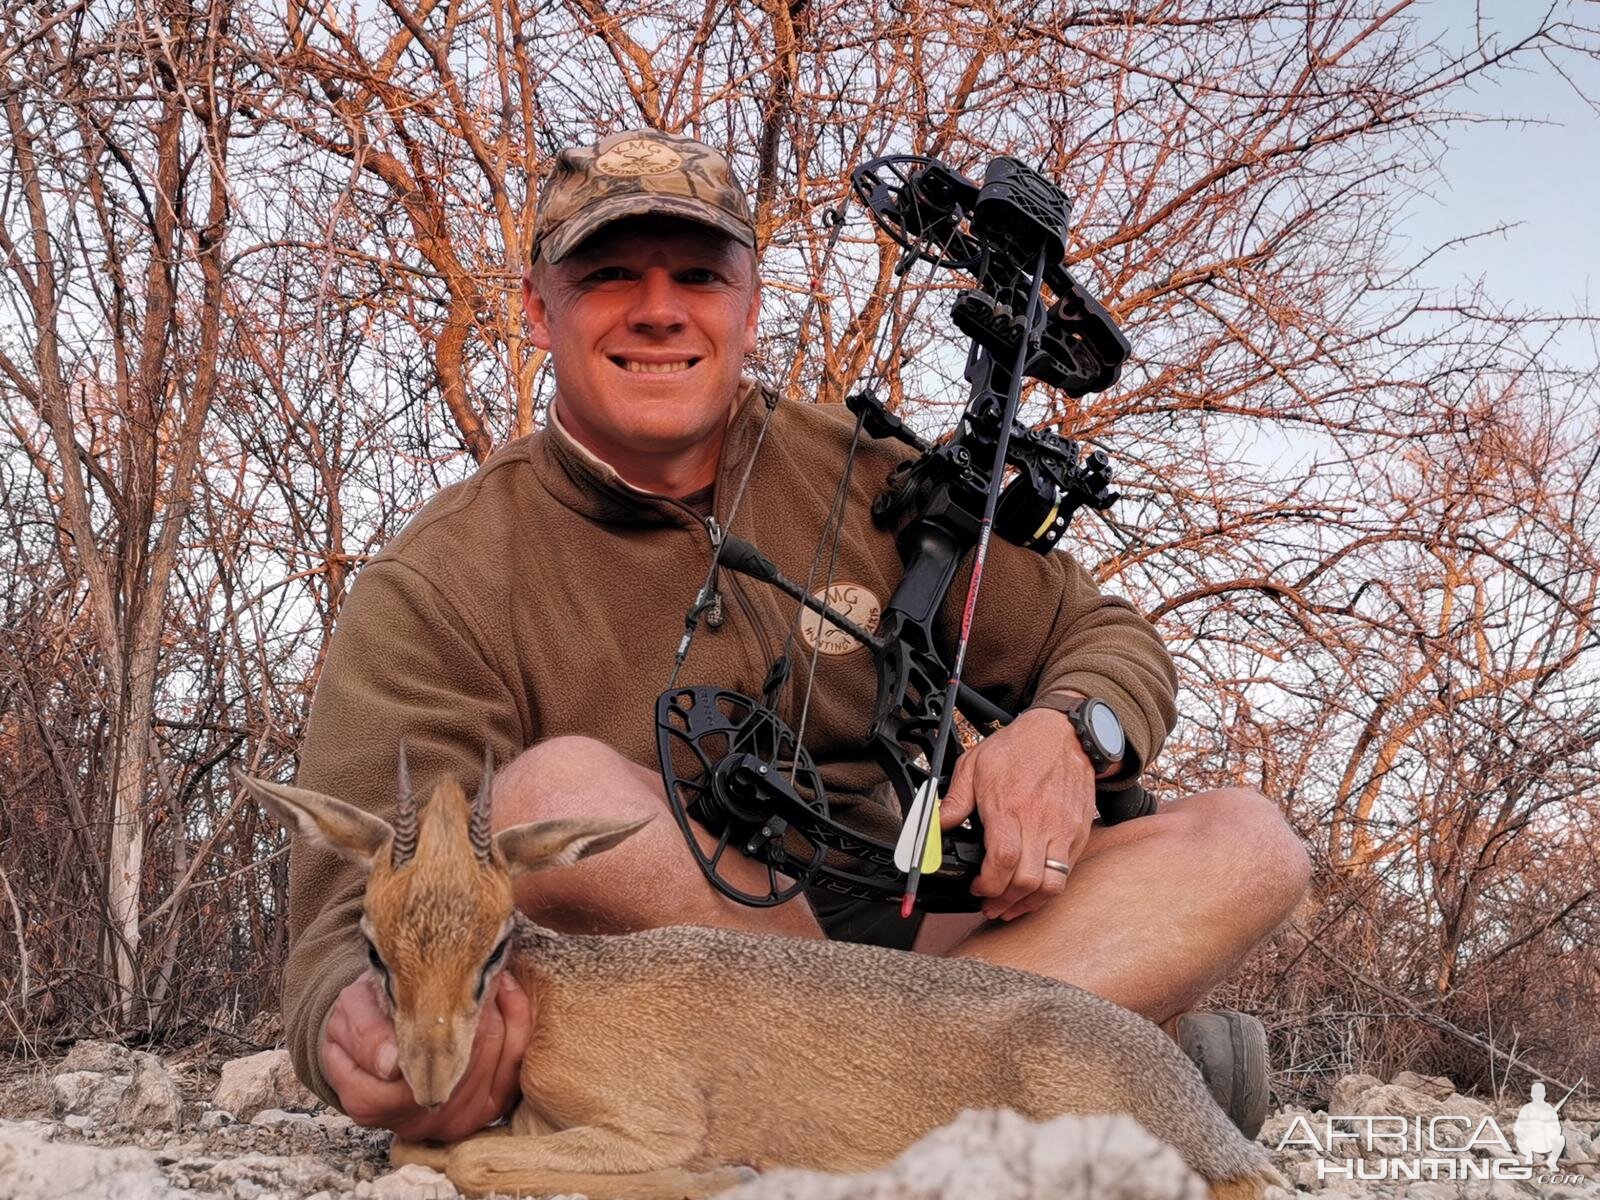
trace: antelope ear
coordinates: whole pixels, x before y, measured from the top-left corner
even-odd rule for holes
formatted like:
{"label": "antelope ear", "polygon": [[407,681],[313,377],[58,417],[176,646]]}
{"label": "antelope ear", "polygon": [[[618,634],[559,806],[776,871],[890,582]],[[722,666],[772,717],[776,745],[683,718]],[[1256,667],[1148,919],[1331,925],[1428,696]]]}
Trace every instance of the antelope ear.
{"label": "antelope ear", "polygon": [[638,820],[626,821],[583,819],[560,819],[529,823],[505,829],[496,836],[494,842],[514,872],[539,870],[570,865],[588,856],[610,849],[649,824],[653,816]]}
{"label": "antelope ear", "polygon": [[327,847],[369,868],[393,837],[392,827],[383,819],[340,800],[304,789],[253,778],[235,768],[234,778],[253,796],[291,833]]}

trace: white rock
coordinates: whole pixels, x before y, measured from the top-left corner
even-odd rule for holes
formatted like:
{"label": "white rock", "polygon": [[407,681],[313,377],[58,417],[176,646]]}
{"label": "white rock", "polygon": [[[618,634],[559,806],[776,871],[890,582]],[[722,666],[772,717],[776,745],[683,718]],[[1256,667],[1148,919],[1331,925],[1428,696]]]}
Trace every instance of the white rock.
{"label": "white rock", "polygon": [[118,1100],[111,1117],[117,1124],[136,1129],[159,1129],[176,1130],[181,1124],[183,1101],[179,1088],[156,1056],[145,1053],[135,1053],[131,1081]]}
{"label": "white rock", "polygon": [[720,1200],[971,1200],[1200,1200],[1206,1200],[1209,1191],[1172,1148],[1157,1141],[1128,1116],[1060,1117],[1037,1126],[1012,1111],[968,1111],[944,1128],[933,1131],[884,1169],[851,1177],[814,1171],[781,1170],[722,1194]]}
{"label": "white rock", "polygon": [[109,1119],[131,1082],[131,1075],[109,1075],[94,1071],[73,1071],[56,1074],[51,1081],[53,1115],[60,1117],[75,1115],[85,1116],[98,1123]]}
{"label": "white rock", "polygon": [[133,1052],[119,1044],[91,1039],[84,1039],[75,1043],[57,1069],[57,1073],[81,1071],[91,1071],[107,1074],[131,1074],[133,1067]]}
{"label": "white rock", "polygon": [[459,1192],[445,1175],[421,1164],[408,1164],[395,1171],[370,1181],[364,1181],[356,1187],[355,1196],[360,1200],[452,1200],[459,1196]]}
{"label": "white rock", "polygon": [[203,1132],[211,1132],[215,1130],[235,1123],[233,1116],[225,1110],[213,1108],[201,1114],[197,1124],[199,1129]]}
{"label": "white rock", "polygon": [[1342,1077],[1334,1085],[1327,1112],[1332,1116],[1340,1116],[1352,1114],[1362,1094],[1372,1089],[1383,1086],[1383,1082],[1374,1076],[1363,1074],[1355,1074]]}
{"label": "white rock", "polygon": [[1582,1165],[1593,1164],[1600,1160],[1600,1147],[1593,1136],[1568,1122],[1564,1126],[1566,1141],[1560,1159],[1560,1165]]}
{"label": "white rock", "polygon": [[1389,1193],[1403,1195],[1406,1200],[1519,1200],[1531,1196],[1547,1197],[1547,1193],[1542,1185],[1531,1186],[1526,1183],[1502,1179],[1480,1180],[1475,1179],[1470,1181],[1452,1181],[1438,1180],[1413,1182],[1406,1185],[1403,1193]]}
{"label": "white rock", "polygon": [[[1434,1145],[1440,1148],[1465,1146],[1484,1118],[1492,1115],[1492,1110],[1484,1103],[1460,1094],[1450,1094],[1442,1100],[1436,1100],[1420,1092],[1393,1085],[1382,1085],[1362,1092],[1349,1115],[1370,1116],[1397,1116],[1409,1119],[1421,1117],[1426,1125],[1432,1118],[1446,1115],[1467,1118],[1465,1123],[1447,1122],[1436,1127],[1433,1133]],[[1380,1153],[1388,1148],[1379,1144],[1376,1148]]]}
{"label": "white rock", "polygon": [[1390,1081],[1392,1085],[1420,1092],[1436,1100],[1442,1100],[1457,1091],[1452,1079],[1442,1076],[1423,1076],[1415,1072],[1407,1070],[1399,1073]]}
{"label": "white rock", "polygon": [[167,1183],[151,1154],[133,1147],[99,1148],[77,1143],[52,1143],[13,1128],[0,1128],[0,1192],[8,1200],[185,1200],[193,1200],[191,1193],[180,1193]]}
{"label": "white rock", "polygon": [[249,1124],[268,1127],[280,1125],[301,1123],[309,1125],[313,1119],[308,1113],[291,1112],[278,1108],[263,1109],[251,1117]]}
{"label": "white rock", "polygon": [[1317,1158],[1306,1158],[1290,1166],[1287,1171],[1293,1183],[1299,1188],[1313,1190],[1318,1189],[1321,1185],[1318,1172],[1318,1164],[1321,1160]]}
{"label": "white rock", "polygon": [[247,1120],[263,1109],[313,1109],[321,1102],[297,1080],[287,1050],[271,1050],[229,1061],[223,1065],[213,1103],[241,1120]]}
{"label": "white rock", "polygon": [[1535,1185],[1540,1200],[1591,1200],[1600,1195],[1600,1188],[1594,1183],[1581,1180],[1573,1184],[1544,1182]]}
{"label": "white rock", "polygon": [[1306,1138],[1308,1128],[1312,1135],[1320,1137],[1326,1123],[1324,1115],[1300,1108],[1287,1108],[1267,1116],[1256,1138],[1257,1142],[1274,1154],[1281,1154],[1292,1157],[1302,1157],[1317,1153],[1310,1145],[1293,1144],[1280,1151],[1280,1146],[1299,1120],[1304,1123],[1295,1132],[1296,1143],[1303,1143]]}
{"label": "white rock", "polygon": [[251,1153],[209,1161],[203,1159],[178,1163],[179,1168],[188,1170],[194,1188],[257,1200],[264,1192],[273,1191],[289,1196],[303,1196],[319,1190],[330,1190],[339,1195],[351,1190],[351,1182],[345,1175],[313,1157],[300,1155],[271,1155]]}
{"label": "white rock", "polygon": [[331,1135],[343,1135],[353,1128],[355,1124],[353,1120],[345,1114],[334,1111],[330,1111],[316,1114],[312,1119],[313,1123],[322,1128]]}
{"label": "white rock", "polygon": [[95,1122],[92,1118],[79,1114],[69,1114],[63,1120],[63,1124],[67,1127],[78,1131],[82,1131],[93,1127]]}

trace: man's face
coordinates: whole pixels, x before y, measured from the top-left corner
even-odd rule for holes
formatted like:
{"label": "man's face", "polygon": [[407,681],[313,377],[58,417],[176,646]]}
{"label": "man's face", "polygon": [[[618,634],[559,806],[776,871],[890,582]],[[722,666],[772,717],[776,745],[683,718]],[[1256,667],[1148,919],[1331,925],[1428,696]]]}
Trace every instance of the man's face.
{"label": "man's face", "polygon": [[754,350],[759,300],[752,257],[747,249],[714,230],[687,222],[641,217],[606,226],[562,260],[523,280],[525,305],[534,344],[553,353],[557,380],[559,416],[569,432],[628,478],[648,476],[629,467],[679,455],[705,444],[717,449],[738,392],[743,355]]}

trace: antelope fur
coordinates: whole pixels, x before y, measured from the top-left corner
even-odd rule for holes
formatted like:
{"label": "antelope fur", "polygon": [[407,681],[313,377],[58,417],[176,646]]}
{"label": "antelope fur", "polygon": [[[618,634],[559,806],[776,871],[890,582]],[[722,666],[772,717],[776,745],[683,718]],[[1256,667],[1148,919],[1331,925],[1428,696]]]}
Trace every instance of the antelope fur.
{"label": "antelope fur", "polygon": [[595,1200],[708,1196],[740,1182],[749,1168],[806,1167],[838,1172],[874,1169],[967,1108],[1009,1107],[1036,1121],[1067,1113],[1127,1113],[1175,1148],[1221,1200],[1257,1199],[1282,1178],[1217,1108],[1193,1064],[1154,1023],[1080,989],[1009,968],[841,942],[810,941],[688,925],[610,936],[566,935],[541,927],[513,908],[513,874],[568,864],[619,843],[648,822],[550,820],[505,829],[479,854],[474,850],[473,812],[487,810],[487,785],[473,804],[455,780],[440,781],[421,816],[414,855],[396,867],[387,822],[335,799],[239,776],[287,827],[369,865],[363,926],[390,970],[400,1069],[422,1105],[444,1101],[465,1071],[482,1002],[473,998],[481,968],[505,930],[512,936],[505,964],[530,998],[534,1022],[512,1125],[442,1148],[396,1142],[391,1158],[436,1166],[468,1195],[581,1192]]}

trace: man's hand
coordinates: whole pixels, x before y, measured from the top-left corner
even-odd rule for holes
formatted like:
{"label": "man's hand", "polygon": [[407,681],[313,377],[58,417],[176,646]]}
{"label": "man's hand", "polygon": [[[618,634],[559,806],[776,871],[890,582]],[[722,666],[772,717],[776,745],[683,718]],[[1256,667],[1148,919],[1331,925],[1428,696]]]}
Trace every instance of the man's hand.
{"label": "man's hand", "polygon": [[342,1110],[359,1125],[388,1128],[405,1140],[457,1141],[476,1132],[505,1114],[520,1093],[520,1066],[531,1031],[530,1006],[526,995],[507,971],[499,975],[492,1003],[485,1004],[474,1039],[470,1066],[448,1100],[431,1112],[415,1103],[409,1084],[400,1076],[394,1026],[379,1002],[377,977],[369,970],[341,992],[329,1016],[319,1053],[324,1076],[338,1094]]}
{"label": "man's hand", "polygon": [[973,895],[992,898],[982,907],[985,917],[1009,920],[1038,909],[1063,890],[1068,876],[1043,864],[1046,857],[1072,866],[1084,848],[1096,813],[1094,770],[1065,714],[1032,708],[1020,714],[1011,724],[982,741],[958,760],[947,797],[941,803],[941,828],[951,829],[969,816],[975,802],[983,825],[984,857],[981,871],[971,888]]}

